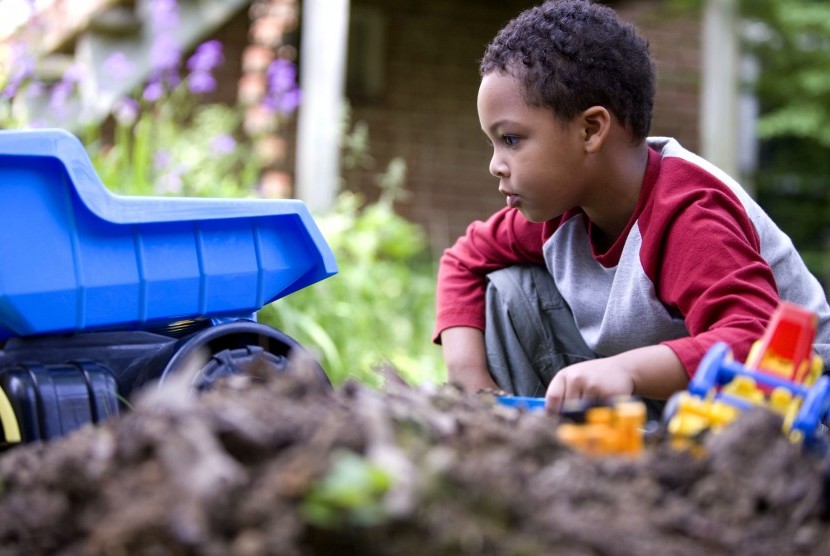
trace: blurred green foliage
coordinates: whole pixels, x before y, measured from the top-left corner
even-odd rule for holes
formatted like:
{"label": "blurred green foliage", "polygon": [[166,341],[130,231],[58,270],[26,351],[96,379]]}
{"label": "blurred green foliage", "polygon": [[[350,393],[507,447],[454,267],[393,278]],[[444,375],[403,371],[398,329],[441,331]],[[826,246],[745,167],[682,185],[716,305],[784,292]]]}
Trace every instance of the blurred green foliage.
{"label": "blurred green foliage", "polygon": [[[435,317],[435,291],[436,263],[430,254],[424,230],[395,212],[394,203],[409,195],[405,187],[407,168],[403,158],[393,158],[382,172],[373,173],[373,181],[380,191],[378,201],[370,203],[344,186],[333,209],[327,213],[315,215],[315,220],[333,250],[340,271],[336,275],[272,303],[259,312],[259,319],[291,335],[316,354],[334,385],[351,378],[372,386],[380,386],[384,379],[379,369],[391,366],[403,379],[412,384],[445,382],[446,372],[440,349],[430,341]],[[343,169],[358,168],[371,169],[377,162],[372,158],[368,125],[361,121],[351,123],[351,112],[347,106],[341,128]]]}
{"label": "blurred green foliage", "polygon": [[239,110],[218,103],[195,104],[186,97],[183,89],[177,89],[167,98],[142,107],[132,119],[116,121],[113,138],[105,137],[98,126],[84,130],[81,137],[103,183],[116,193],[131,195],[164,195],[218,197],[255,197],[260,165],[250,145],[240,138],[241,115]]}
{"label": "blurred green foliage", "polygon": [[830,239],[830,3],[811,0],[740,0],[741,15],[747,20],[744,33],[746,48],[760,63],[760,71],[755,88],[761,113],[757,129],[758,136],[762,141],[756,180],[759,201],[777,222],[792,237],[812,271],[828,285],[830,274],[830,259],[827,252]]}
{"label": "blurred green foliage", "polygon": [[739,4],[740,13],[746,20],[744,33],[746,49],[755,55],[761,64],[761,71],[756,86],[756,91],[762,106],[758,130],[759,138],[789,137],[808,139],[822,149],[830,150],[830,3],[813,0],[742,0]]}
{"label": "blurred green foliage", "polygon": [[[339,195],[335,209],[328,214],[317,215],[316,220],[334,253],[340,269],[338,274],[310,287],[278,300],[260,311],[260,320],[287,332],[315,351],[333,382],[337,385],[349,377],[374,386],[380,385],[383,377],[376,370],[389,363],[410,383],[441,382],[446,378],[439,348],[430,342],[434,318],[435,264],[430,255],[423,230],[394,212],[391,194],[382,194],[378,203],[368,204],[359,195],[346,191]],[[400,172],[400,164],[393,161],[386,173]]]}
{"label": "blurred green foliage", "polygon": [[[435,270],[422,229],[394,212],[393,202],[405,195],[406,164],[396,157],[375,179],[382,192],[378,201],[369,205],[362,197],[348,191],[341,192],[333,209],[314,218],[334,253],[340,270],[336,275],[271,303],[259,312],[258,319],[292,336],[317,356],[334,385],[350,378],[378,387],[383,379],[375,369],[389,363],[410,383],[444,381],[444,371],[439,349],[430,342],[434,313]],[[238,110],[218,104],[188,106],[185,98],[177,99],[174,95],[142,112],[136,121],[117,125],[113,142],[107,145],[93,129],[85,140],[101,179],[117,192],[128,194],[163,194],[224,197],[254,195],[259,164],[244,140],[217,151],[216,138],[232,139],[239,126]],[[354,160],[369,157],[368,129],[360,122],[343,136],[347,154]]]}

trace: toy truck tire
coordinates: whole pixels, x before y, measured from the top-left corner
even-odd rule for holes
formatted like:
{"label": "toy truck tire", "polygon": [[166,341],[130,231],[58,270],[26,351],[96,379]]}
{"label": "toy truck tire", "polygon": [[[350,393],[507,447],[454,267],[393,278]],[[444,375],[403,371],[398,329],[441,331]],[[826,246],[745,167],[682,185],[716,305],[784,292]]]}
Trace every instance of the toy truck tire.
{"label": "toy truck tire", "polygon": [[827,419],[830,408],[830,376],[825,375],[819,378],[814,385],[810,388],[796,417],[791,428],[802,433],[804,439],[809,439],[813,437],[818,429],[820,423]]}
{"label": "toy truck tire", "polygon": [[[207,390],[219,378],[241,372],[246,366],[258,360],[277,372],[285,371],[290,357],[307,351],[297,341],[275,328],[251,321],[241,320],[213,326],[187,338],[167,364],[158,380],[160,384],[174,375],[183,372],[188,372],[189,367],[195,364],[199,367],[191,382],[196,390]],[[313,374],[323,383],[330,386],[330,380],[317,361],[310,354],[303,363],[308,366]]]}

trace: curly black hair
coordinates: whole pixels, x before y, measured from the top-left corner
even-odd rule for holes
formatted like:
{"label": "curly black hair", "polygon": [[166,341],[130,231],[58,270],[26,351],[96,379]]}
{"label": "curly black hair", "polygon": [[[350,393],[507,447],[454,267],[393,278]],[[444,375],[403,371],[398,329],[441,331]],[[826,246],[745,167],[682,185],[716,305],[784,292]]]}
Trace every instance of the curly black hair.
{"label": "curly black hair", "polygon": [[621,20],[611,8],[583,0],[552,0],[523,12],[504,27],[489,44],[480,64],[481,76],[497,70],[522,80],[526,103],[535,106],[548,106],[561,121],[568,121],[591,106],[603,106],[616,116],[636,140],[645,139],[650,129],[655,92],[656,72],[647,40],[638,34],[634,26]]}

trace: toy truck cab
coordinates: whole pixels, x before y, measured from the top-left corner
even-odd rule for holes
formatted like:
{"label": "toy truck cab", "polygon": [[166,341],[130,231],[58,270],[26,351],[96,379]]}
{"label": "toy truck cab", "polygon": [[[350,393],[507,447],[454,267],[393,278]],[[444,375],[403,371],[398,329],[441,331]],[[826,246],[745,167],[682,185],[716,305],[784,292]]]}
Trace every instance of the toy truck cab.
{"label": "toy truck cab", "polygon": [[816,333],[818,321],[817,315],[799,306],[784,301],[772,316],[770,323],[761,339],[754,343],[745,363],[746,368],[779,376],[795,382],[807,385],[813,384],[823,372],[823,361],[813,353],[812,347]]}
{"label": "toy truck cab", "polygon": [[0,417],[5,443],[55,438],[88,422],[96,422],[118,413],[128,395],[143,384],[171,376],[201,358],[194,388],[208,387],[217,377],[235,372],[254,357],[262,356],[277,368],[284,367],[288,352],[302,347],[285,333],[254,321],[255,312],[268,303],[337,273],[334,257],[302,201],[293,200],[130,197],[112,194],[101,183],[82,144],[73,136],[61,130],[0,131],[0,390]]}

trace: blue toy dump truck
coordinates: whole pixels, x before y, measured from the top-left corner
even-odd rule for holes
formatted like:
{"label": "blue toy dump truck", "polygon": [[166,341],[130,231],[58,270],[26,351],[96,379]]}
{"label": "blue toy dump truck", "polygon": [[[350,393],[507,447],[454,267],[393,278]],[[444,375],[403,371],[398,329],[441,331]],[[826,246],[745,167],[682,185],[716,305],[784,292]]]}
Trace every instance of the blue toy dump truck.
{"label": "blue toy dump truck", "polygon": [[131,197],[112,194],[101,183],[82,144],[72,134],[59,130],[0,131],[0,356],[0,445],[52,439],[91,422],[98,422],[123,410],[122,401],[143,384],[163,380],[198,361],[193,387],[206,389],[219,377],[237,372],[254,358],[265,359],[278,370],[285,367],[289,351],[303,348],[281,331],[255,321],[255,312],[269,303],[337,273],[335,258],[304,204],[296,200]]}

